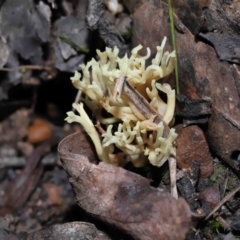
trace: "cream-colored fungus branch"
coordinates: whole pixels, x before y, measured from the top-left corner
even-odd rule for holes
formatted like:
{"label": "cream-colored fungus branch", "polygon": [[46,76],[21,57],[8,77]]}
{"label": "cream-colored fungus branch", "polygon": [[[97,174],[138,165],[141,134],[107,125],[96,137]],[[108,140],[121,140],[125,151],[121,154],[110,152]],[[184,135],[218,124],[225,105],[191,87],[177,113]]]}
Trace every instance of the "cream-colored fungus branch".
{"label": "cream-colored fungus branch", "polygon": [[[72,105],[78,112],[80,116],[68,111],[68,117],[65,119],[69,122],[79,122],[90,136],[95,146],[99,159],[106,162],[120,165],[124,165],[127,161],[131,161],[135,167],[141,167],[149,162],[153,165],[160,167],[170,157],[175,158],[175,152],[174,141],[177,136],[174,129],[170,129],[169,124],[174,119],[175,97],[175,90],[172,90],[170,85],[157,82],[160,79],[168,75],[174,70],[175,56],[175,52],[164,52],[164,47],[166,43],[166,38],[164,38],[161,45],[157,47],[157,53],[150,66],[146,66],[146,62],[152,53],[148,47],[146,56],[141,56],[137,53],[143,47],[140,45],[134,48],[131,52],[130,58],[126,55],[122,58],[118,57],[119,50],[115,47],[112,51],[109,47],[103,52],[97,50],[98,60],[93,59],[86,64],[80,65],[82,74],[76,71],[74,75],[71,79],[74,87],[82,91],[82,100],[93,113],[98,123],[96,128],[84,110],[82,103]],[[158,91],[164,92],[167,96],[167,102],[164,102],[159,95]],[[97,133],[97,129],[101,129],[101,132]]]}
{"label": "cream-colored fungus branch", "polygon": [[67,112],[68,117],[65,119],[68,123],[77,122],[81,124],[85,130],[92,140],[95,146],[97,154],[100,160],[107,162],[109,162],[109,157],[105,150],[104,152],[104,150],[101,141],[95,128],[92,122],[85,111],[83,107],[83,105],[81,102],[80,104],[74,103],[73,106],[73,108],[77,110],[80,116],[77,115],[71,111],[69,112]]}

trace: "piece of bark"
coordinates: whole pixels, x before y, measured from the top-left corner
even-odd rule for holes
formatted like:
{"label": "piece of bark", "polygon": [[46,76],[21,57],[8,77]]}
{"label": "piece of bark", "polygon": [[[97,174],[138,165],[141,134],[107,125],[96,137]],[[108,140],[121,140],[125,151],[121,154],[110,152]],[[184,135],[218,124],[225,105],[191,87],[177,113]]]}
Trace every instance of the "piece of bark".
{"label": "piece of bark", "polygon": [[[232,160],[232,152],[240,149],[239,138],[240,140],[240,110],[239,112],[240,93],[239,86],[240,76],[238,67],[224,62],[220,62],[216,54],[214,49],[210,46],[200,41],[196,42],[195,36],[186,28],[185,34],[182,34],[176,31],[176,39],[179,68],[180,93],[194,99],[200,99],[206,96],[211,98],[212,102],[212,114],[209,119],[207,135],[207,139],[210,144],[212,151],[216,153],[218,157],[222,159],[235,169],[239,170]],[[161,41],[165,35],[169,38],[164,50],[171,51],[171,41],[170,28],[168,20],[168,9],[166,4],[162,2],[154,2],[146,2],[134,12],[133,19],[134,23],[133,28],[133,45],[142,44],[144,48],[149,47],[153,56],[156,52],[156,46],[160,45]],[[146,38],[141,36],[148,36]]]}
{"label": "piece of bark", "polygon": [[178,188],[181,196],[187,201],[192,211],[196,210],[199,206],[199,204],[195,198],[195,189],[190,179],[186,174],[185,176],[178,180],[177,185]]}
{"label": "piece of bark", "polygon": [[183,123],[184,127],[188,126],[189,125],[194,125],[206,124],[211,113],[211,99],[207,98],[201,99],[193,99],[186,97],[188,96],[181,95],[177,95],[176,98],[177,99],[176,104],[175,115],[180,117],[183,118]]}
{"label": "piece of bark", "polygon": [[227,207],[232,214],[233,214],[240,209],[240,201],[237,197],[237,199],[235,198],[231,199],[226,203],[226,205]]}
{"label": "piece of bark", "polygon": [[195,160],[198,160],[200,163],[200,177],[208,177],[212,174],[214,169],[213,160],[210,153],[205,137],[202,131],[199,127],[195,125],[189,126],[185,128],[181,125],[176,126],[176,131],[178,134],[176,141],[176,156],[177,164],[180,169],[187,169],[189,172],[192,167]]}
{"label": "piece of bark", "polygon": [[200,33],[199,36],[200,36],[211,43],[214,47],[218,55],[220,60],[225,61],[233,62],[234,63],[240,64],[240,46],[239,48],[240,37],[239,35],[225,34],[221,32],[217,33],[211,32],[207,32],[209,33]]}
{"label": "piece of bark", "polygon": [[[195,35],[197,34],[204,24],[204,14],[203,9],[208,7],[210,0],[172,0],[172,5],[174,10],[179,18],[188,29]],[[164,1],[167,2],[167,0]]]}
{"label": "piece of bark", "polygon": [[203,12],[205,20],[203,27],[200,32],[213,32],[217,33],[221,32],[224,36],[225,33],[230,33],[233,37],[236,33],[237,36],[239,32],[239,22],[235,21],[234,17],[232,13],[234,12],[234,5],[238,2],[236,1],[232,1],[232,6],[230,7],[223,3],[225,1],[221,0],[211,0],[209,5]]}
{"label": "piece of bark", "polygon": [[176,116],[180,116],[186,118],[202,118],[211,115],[212,110],[211,107],[211,99],[207,98],[201,99],[193,99],[186,97],[188,96],[180,95],[180,94],[176,96],[176,107],[175,114]]}
{"label": "piece of bark", "polygon": [[191,213],[189,207],[183,199],[176,200],[168,193],[164,193],[157,189],[150,187],[148,180],[136,174],[115,166],[101,162],[97,165],[89,163],[89,157],[93,156],[93,149],[87,141],[87,136],[83,133],[76,133],[67,137],[60,143],[58,148],[63,167],[70,177],[69,180],[73,188],[78,205],[92,215],[115,226],[134,237],[134,239],[147,240],[156,239],[184,239],[191,221]]}
{"label": "piece of bark", "polygon": [[240,39],[239,34],[240,29],[239,24],[235,19],[234,12],[234,6],[236,2],[233,3],[231,9],[230,7],[224,8],[224,4],[216,0],[212,0],[208,8],[204,11],[204,15],[205,21],[202,29],[199,35],[203,38],[211,43],[214,47],[220,59],[224,61],[234,62],[240,64],[240,50],[239,43]]}

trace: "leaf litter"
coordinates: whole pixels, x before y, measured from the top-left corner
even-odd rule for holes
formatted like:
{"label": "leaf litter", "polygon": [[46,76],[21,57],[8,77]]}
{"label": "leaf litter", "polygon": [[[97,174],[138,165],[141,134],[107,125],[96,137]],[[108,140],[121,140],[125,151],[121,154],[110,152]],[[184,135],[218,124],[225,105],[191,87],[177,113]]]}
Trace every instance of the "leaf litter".
{"label": "leaf litter", "polygon": [[[184,239],[190,224],[190,218],[193,217],[192,229],[198,229],[192,234],[188,233],[186,239],[209,238],[203,226],[211,232],[209,240],[218,233],[227,238],[238,232],[238,216],[237,210],[240,206],[237,187],[240,181],[234,173],[238,171],[239,145],[238,107],[239,91],[239,71],[236,42],[238,35],[237,24],[237,2],[224,1],[223,5],[216,5],[217,1],[196,1],[194,7],[192,2],[173,1],[178,49],[180,74],[180,85],[181,95],[177,107],[176,122],[182,122],[187,132],[194,124],[201,128],[206,138],[204,145],[195,144],[189,152],[194,152],[197,147],[200,151],[207,146],[214,156],[205,158],[214,165],[214,171],[211,177],[202,175],[200,171],[202,163],[200,157],[190,157],[188,168],[177,169],[177,186],[181,197],[185,198],[188,204],[181,199],[176,200],[168,193],[171,189],[168,169],[165,165],[160,170],[149,166],[139,169],[128,166],[124,169],[98,162],[93,146],[89,145],[86,135],[70,135],[60,145],[60,154],[63,165],[68,173],[79,205],[93,216],[118,227],[123,232],[127,232],[136,239]],[[104,18],[93,26],[96,32],[90,32],[85,24],[87,3],[83,0],[72,3],[64,1],[60,4],[53,1],[36,2],[30,1],[11,1],[1,3],[1,63],[1,70],[10,69],[9,73],[4,74],[0,83],[1,97],[0,104],[1,114],[6,120],[1,129],[5,134],[1,137],[9,142],[1,141],[1,162],[6,167],[0,169],[0,181],[1,193],[6,189],[13,189],[5,192],[5,204],[1,210],[2,216],[6,210],[5,205],[9,202],[8,212],[13,213],[14,204],[21,215],[20,220],[7,218],[8,223],[1,225],[0,234],[7,236],[6,226],[9,222],[10,232],[35,230],[36,232],[28,237],[35,239],[51,234],[52,238],[58,239],[62,229],[66,230],[66,237],[76,237],[75,233],[67,233],[68,227],[75,228],[82,223],[61,225],[37,232],[47,222],[51,222],[51,216],[56,216],[61,221],[58,214],[65,209],[68,204],[73,204],[73,198],[69,193],[70,188],[61,184],[68,181],[64,177],[63,170],[59,171],[59,162],[51,160],[52,151],[32,158],[27,157],[27,147],[31,148],[30,155],[36,153],[37,145],[26,146],[25,132],[31,117],[24,123],[13,127],[14,121],[9,115],[13,109],[18,110],[20,105],[29,107],[32,100],[12,102],[11,90],[8,100],[8,92],[14,84],[23,83],[25,78],[37,77],[38,87],[42,87],[42,81],[51,81],[54,76],[59,76],[54,67],[60,69],[59,74],[65,76],[62,71],[73,72],[84,59],[92,56],[92,45],[103,49],[103,41],[98,37],[93,45],[90,38],[98,32],[109,46],[119,45],[125,53],[127,43],[120,43],[118,33],[113,25],[108,25],[107,10],[97,12]],[[125,7],[133,13],[133,28],[128,31],[133,33],[133,43],[151,47],[152,53],[165,34],[170,39],[166,4],[162,2],[147,3],[143,1],[137,3],[122,1]],[[57,38],[62,35],[84,49],[89,48],[90,52],[86,55],[78,51],[72,46]],[[219,200],[219,193],[222,201],[206,223],[202,222]],[[65,133],[54,127],[52,132],[63,138]],[[54,165],[52,172],[56,179],[49,182],[51,174],[45,170]],[[43,169],[39,159],[44,156],[48,165]],[[129,171],[130,170],[137,172],[153,180],[153,182]],[[188,140],[180,144],[183,149],[189,147]],[[40,163],[33,172],[26,170],[34,166],[36,162]],[[169,82],[173,88],[172,75],[163,80]],[[222,160],[234,168],[235,172],[221,163]],[[211,41],[212,46],[202,42],[203,37]],[[77,149],[74,138],[81,143],[81,149]],[[90,231],[87,227],[82,230],[87,237]],[[190,7],[192,14],[186,14],[183,10]],[[91,236],[96,237],[98,230],[94,228]],[[221,178],[215,174],[222,167]],[[162,176],[160,188],[152,188],[150,184],[157,187]],[[114,15],[115,19],[121,18],[121,12]],[[175,229],[179,229],[180,236],[175,236]],[[113,239],[110,234],[103,239]],[[171,52],[171,46],[167,44],[167,50]],[[166,190],[161,189],[166,182],[167,184]],[[12,179],[15,184],[7,184]],[[224,229],[232,232],[227,235]],[[65,90],[63,98],[67,101]],[[23,72],[21,66],[27,66]],[[229,48],[230,41],[234,48]],[[33,85],[28,85],[35,92]],[[100,32],[102,26],[107,27]],[[79,130],[78,125],[72,127]],[[6,166],[14,166],[15,170]],[[70,100],[68,110],[71,109]],[[66,145],[70,148],[62,149]],[[219,58],[225,61],[220,63]],[[74,143],[68,142],[69,138]],[[20,186],[17,190],[16,183]]]}

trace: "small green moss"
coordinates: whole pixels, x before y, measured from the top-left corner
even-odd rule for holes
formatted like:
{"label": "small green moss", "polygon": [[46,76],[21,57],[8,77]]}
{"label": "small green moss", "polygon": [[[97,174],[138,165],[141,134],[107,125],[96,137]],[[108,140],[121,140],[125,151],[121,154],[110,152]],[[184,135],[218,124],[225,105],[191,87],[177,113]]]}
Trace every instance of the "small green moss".
{"label": "small green moss", "polygon": [[[232,171],[231,169],[224,165],[220,163],[217,163],[214,168],[214,172],[210,178],[211,182],[216,186],[225,191],[230,191],[234,189],[238,186],[239,186],[240,182],[238,178],[236,176]],[[226,187],[225,185],[226,183]]]}
{"label": "small green moss", "polygon": [[214,172],[210,178],[210,180],[214,183],[219,186],[220,185],[224,184],[224,183],[226,179],[225,178],[225,174],[227,170],[227,168],[223,165],[219,163],[214,166]]}
{"label": "small green moss", "polygon": [[234,189],[239,186],[239,179],[235,176],[230,176],[228,179],[227,185],[227,189],[230,191]]}
{"label": "small green moss", "polygon": [[221,226],[220,222],[215,219],[211,221],[210,222],[210,229],[214,232],[218,234],[219,234],[220,228],[221,230]]}
{"label": "small green moss", "polygon": [[133,32],[132,28],[128,27],[127,26],[123,34],[122,35],[128,38],[131,38],[133,34]]}

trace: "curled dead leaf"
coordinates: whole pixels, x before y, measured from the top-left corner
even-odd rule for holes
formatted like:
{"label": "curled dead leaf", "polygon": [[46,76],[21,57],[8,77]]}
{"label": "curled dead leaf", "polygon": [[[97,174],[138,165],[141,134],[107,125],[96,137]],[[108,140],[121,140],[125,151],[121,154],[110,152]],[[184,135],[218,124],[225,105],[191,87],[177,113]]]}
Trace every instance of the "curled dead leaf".
{"label": "curled dead leaf", "polygon": [[122,168],[101,162],[98,165],[90,163],[95,159],[96,161],[96,155],[93,151],[85,133],[75,133],[65,138],[59,145],[58,149],[63,167],[68,174],[78,205],[92,215],[121,229],[134,237],[134,239],[147,240],[156,239],[184,239],[191,222],[191,212],[186,202],[182,199],[175,200],[169,193],[163,192],[159,189],[150,187],[148,180],[134,173],[128,171]]}

